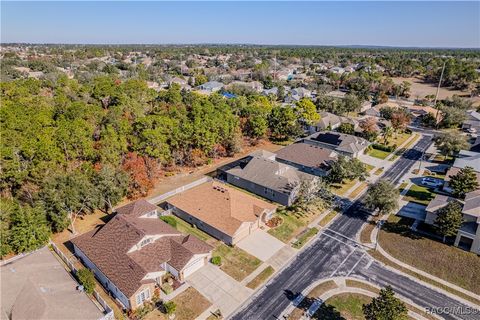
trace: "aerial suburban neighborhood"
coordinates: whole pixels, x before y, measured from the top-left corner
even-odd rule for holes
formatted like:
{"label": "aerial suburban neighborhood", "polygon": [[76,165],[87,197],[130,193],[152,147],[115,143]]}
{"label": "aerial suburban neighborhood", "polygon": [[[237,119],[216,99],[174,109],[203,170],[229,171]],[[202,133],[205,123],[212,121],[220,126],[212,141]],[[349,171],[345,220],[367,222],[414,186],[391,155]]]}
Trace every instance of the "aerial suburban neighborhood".
{"label": "aerial suburban neighborhood", "polygon": [[[387,9],[400,20],[410,17],[402,9],[423,11],[428,22],[430,7],[414,3],[337,2],[263,3],[157,2],[51,3],[2,3],[2,36],[0,49],[1,211],[0,255],[1,319],[112,319],[153,320],[279,319],[392,320],[415,319],[480,319],[480,27],[480,3],[429,2],[431,6],[454,15],[444,22],[465,37],[434,39],[397,28],[388,43],[367,32],[373,12]],[[284,27],[277,21],[299,10],[309,17],[321,10],[323,18],[341,9],[344,13],[359,10],[364,18],[351,28],[365,31],[358,41],[334,30],[331,35],[341,39],[335,46],[322,34],[308,31],[325,28],[327,22],[312,19]],[[133,18],[140,25],[131,27],[137,38],[122,25],[116,33],[110,28],[136,13],[142,11],[145,19]],[[82,22],[67,19],[66,10],[73,10],[97,27],[78,34]],[[66,28],[52,33],[45,17],[55,12]],[[250,19],[251,27],[226,19],[236,12]],[[266,38],[260,29],[269,21],[279,28]],[[157,15],[172,37],[155,33]],[[22,14],[39,28],[20,26]],[[407,31],[420,42],[403,42]],[[116,12],[105,18],[105,7]],[[259,22],[255,9],[267,19]],[[265,13],[273,9],[278,20]]]}

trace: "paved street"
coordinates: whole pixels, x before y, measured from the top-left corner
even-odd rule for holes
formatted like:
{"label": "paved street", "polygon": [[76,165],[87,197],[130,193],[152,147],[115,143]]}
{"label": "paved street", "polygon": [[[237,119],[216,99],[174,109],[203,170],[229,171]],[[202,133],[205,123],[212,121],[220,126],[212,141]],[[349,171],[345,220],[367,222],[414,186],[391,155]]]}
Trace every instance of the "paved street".
{"label": "paved street", "polygon": [[[361,246],[353,240],[367,219],[366,215],[359,210],[361,204],[357,201],[331,224],[329,228],[320,234],[314,242],[297,256],[294,261],[273,279],[268,284],[265,288],[249,300],[249,304],[245,305],[231,319],[279,319],[284,311],[303,290],[316,281],[334,276],[352,276],[364,279],[382,287],[388,284],[392,286],[396,292],[423,307],[467,307],[451,298],[419,283],[383,267],[377,262],[372,262]],[[393,166],[386,171],[384,177],[395,183],[399,183],[405,173],[409,171],[417,159],[419,159],[423,152],[431,143],[431,137],[423,136],[412,150],[407,151]],[[447,319],[475,319],[474,315],[442,315]]]}

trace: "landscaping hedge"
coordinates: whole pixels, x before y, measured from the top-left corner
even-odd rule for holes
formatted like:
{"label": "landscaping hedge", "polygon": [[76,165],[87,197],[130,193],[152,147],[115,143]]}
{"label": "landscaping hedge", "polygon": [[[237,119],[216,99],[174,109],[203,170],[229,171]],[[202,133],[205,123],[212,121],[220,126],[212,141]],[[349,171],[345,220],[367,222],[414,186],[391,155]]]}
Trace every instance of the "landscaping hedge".
{"label": "landscaping hedge", "polygon": [[391,152],[395,150],[397,146],[395,144],[391,146],[389,146],[382,144],[374,143],[373,145],[372,143],[372,148],[383,151],[387,152]]}

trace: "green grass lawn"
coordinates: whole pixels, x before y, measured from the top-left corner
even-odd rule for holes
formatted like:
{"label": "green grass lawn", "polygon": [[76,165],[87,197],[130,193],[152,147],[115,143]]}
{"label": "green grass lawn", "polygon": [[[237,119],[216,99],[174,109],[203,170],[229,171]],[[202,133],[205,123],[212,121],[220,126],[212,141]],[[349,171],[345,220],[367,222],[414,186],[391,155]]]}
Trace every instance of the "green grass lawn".
{"label": "green grass lawn", "polygon": [[374,168],[374,166],[369,164],[364,163],[365,167],[366,167],[366,171],[369,172]]}
{"label": "green grass lawn", "polygon": [[374,149],[372,148],[367,154],[370,156],[384,160],[389,154],[390,156],[391,152],[381,151],[383,150]]}
{"label": "green grass lawn", "polygon": [[284,208],[277,210],[277,216],[281,218],[283,222],[277,227],[268,230],[268,233],[280,240],[287,243],[296,236],[301,233],[306,226],[318,215],[323,211],[323,207],[314,205],[307,210],[303,211],[301,210],[297,211],[293,209],[288,209]]}
{"label": "green grass lawn", "polygon": [[214,250],[211,257],[217,256],[221,256],[221,264],[220,269],[229,275],[237,281],[241,281],[255,270],[262,262],[257,258],[249,254],[243,250],[237,247],[231,247],[221,243]]}
{"label": "green grass lawn", "polygon": [[[397,145],[397,147],[399,147],[412,135],[407,133],[402,133],[400,134],[394,135],[389,139],[388,140],[388,145]],[[383,141],[382,142],[383,144]]]}
{"label": "green grass lawn", "polygon": [[255,278],[250,281],[247,285],[248,288],[254,289],[256,288],[267,280],[274,272],[275,271],[273,267],[269,266],[268,267],[261,271]]}
{"label": "green grass lawn", "polygon": [[417,203],[424,205],[428,205],[428,203],[436,196],[428,188],[414,184],[413,184],[407,192],[404,197],[404,201],[409,201]]}
{"label": "green grass lawn", "polygon": [[181,232],[186,234],[190,234],[195,236],[200,239],[211,244],[216,241],[214,238],[203,231],[193,226],[187,222],[173,215],[170,217],[173,217],[176,221],[177,222],[176,229]]}
{"label": "green grass lawn", "polygon": [[318,310],[313,317],[314,319],[337,320],[345,319],[352,320],[361,320],[365,319],[362,308],[363,304],[367,304],[371,302],[372,298],[364,295],[358,294],[348,293],[344,293],[332,297],[327,300]]}
{"label": "green grass lawn", "polygon": [[395,258],[419,269],[457,285],[478,294],[480,294],[480,259],[477,255],[426,237],[420,235],[412,232],[409,228],[413,220],[394,216],[390,216],[388,220],[383,226],[379,235],[379,242],[382,248]]}
{"label": "green grass lawn", "polygon": [[296,241],[292,244],[292,247],[299,249],[304,246],[307,241],[311,238],[318,233],[319,230],[316,228],[314,227],[309,229],[300,235]]}
{"label": "green grass lawn", "polygon": [[343,196],[347,191],[357,183],[357,182],[356,178],[355,180],[348,180],[341,184],[336,183],[332,184],[331,185],[331,191],[335,194],[339,196]]}

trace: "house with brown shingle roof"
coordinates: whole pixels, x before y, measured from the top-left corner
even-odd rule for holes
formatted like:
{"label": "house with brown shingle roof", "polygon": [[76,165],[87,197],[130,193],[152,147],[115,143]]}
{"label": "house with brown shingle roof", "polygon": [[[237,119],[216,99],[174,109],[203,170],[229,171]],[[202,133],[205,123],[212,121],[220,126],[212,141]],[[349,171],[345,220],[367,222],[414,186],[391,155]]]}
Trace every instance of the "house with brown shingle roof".
{"label": "house with brown shingle roof", "polygon": [[186,236],[158,218],[157,207],[144,200],[138,200],[116,210],[116,215],[107,223],[72,240],[75,254],[84,264],[94,272],[97,278],[108,291],[123,304],[126,309],[136,309],[146,301],[151,299],[156,288],[162,284],[162,277],[168,272],[181,282],[191,274],[207,263],[213,248],[209,245],[191,235]]}
{"label": "house with brown shingle roof", "polygon": [[214,237],[230,245],[234,245],[240,240],[247,236],[264,224],[268,220],[276,210],[276,206],[265,201],[254,197],[218,181],[210,181],[180,193],[166,200],[168,206],[172,213]]}

